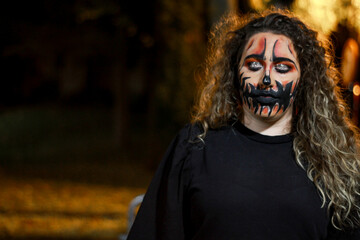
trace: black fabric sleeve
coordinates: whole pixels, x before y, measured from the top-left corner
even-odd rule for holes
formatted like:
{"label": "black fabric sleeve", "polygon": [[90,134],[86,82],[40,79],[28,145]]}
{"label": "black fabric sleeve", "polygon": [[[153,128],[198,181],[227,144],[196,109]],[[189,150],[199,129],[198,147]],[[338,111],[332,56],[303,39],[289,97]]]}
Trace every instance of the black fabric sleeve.
{"label": "black fabric sleeve", "polygon": [[154,177],[146,193],[133,225],[128,236],[127,240],[163,240],[161,239],[182,240],[185,238],[184,220],[184,195],[191,176],[189,160],[190,152],[190,145],[189,140],[191,129],[191,125],[187,125],[175,138],[170,145],[156,172]]}

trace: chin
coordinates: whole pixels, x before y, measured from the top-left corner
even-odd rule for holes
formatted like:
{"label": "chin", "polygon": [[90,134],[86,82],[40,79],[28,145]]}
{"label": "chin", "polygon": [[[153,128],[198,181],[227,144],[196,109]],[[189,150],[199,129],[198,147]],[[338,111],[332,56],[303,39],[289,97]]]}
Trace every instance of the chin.
{"label": "chin", "polygon": [[281,118],[284,114],[274,113],[270,115],[266,114],[256,114],[258,118],[260,118],[265,122],[275,122]]}
{"label": "chin", "polygon": [[273,122],[277,121],[285,116],[287,116],[292,113],[291,112],[292,106],[290,106],[284,111],[282,107],[280,110],[276,109],[276,108],[271,111],[270,112],[271,108],[268,106],[263,106],[261,110],[261,112],[259,108],[255,113],[255,110],[252,108],[248,108],[247,106],[243,106],[247,108],[246,109],[247,114],[253,115],[253,116],[262,120],[262,121],[269,122]]}

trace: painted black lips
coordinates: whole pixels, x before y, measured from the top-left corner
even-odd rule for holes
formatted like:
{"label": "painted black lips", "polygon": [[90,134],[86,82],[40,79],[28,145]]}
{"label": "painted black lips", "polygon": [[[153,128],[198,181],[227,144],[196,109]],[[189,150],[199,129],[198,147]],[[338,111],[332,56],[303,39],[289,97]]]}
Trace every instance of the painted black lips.
{"label": "painted black lips", "polygon": [[267,105],[272,103],[278,101],[278,99],[273,97],[265,96],[259,96],[257,97],[253,97],[253,99],[254,99],[261,104]]}

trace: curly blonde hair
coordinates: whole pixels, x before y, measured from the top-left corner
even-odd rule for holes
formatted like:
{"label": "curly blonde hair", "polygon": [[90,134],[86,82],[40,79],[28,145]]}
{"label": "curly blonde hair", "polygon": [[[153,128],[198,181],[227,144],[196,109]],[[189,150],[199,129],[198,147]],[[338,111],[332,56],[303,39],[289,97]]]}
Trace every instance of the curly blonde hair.
{"label": "curly blonde hair", "polygon": [[327,205],[333,226],[340,229],[348,227],[352,228],[360,226],[360,167],[358,133],[357,129],[349,120],[346,106],[340,95],[340,90],[338,86],[339,75],[333,64],[333,56],[331,44],[319,41],[316,33],[289,12],[271,9],[261,13],[254,13],[239,17],[233,13],[224,16],[211,32],[209,54],[205,64],[198,100],[195,106],[192,121],[201,123],[205,132],[198,137],[203,138],[209,128],[218,128],[243,118],[238,88],[236,84],[238,76],[238,67],[243,48],[251,36],[260,32],[270,32],[284,35],[291,39],[296,50],[301,68],[301,78],[295,98],[292,121],[293,147],[297,163],[304,169],[317,188],[323,201],[323,206]]}

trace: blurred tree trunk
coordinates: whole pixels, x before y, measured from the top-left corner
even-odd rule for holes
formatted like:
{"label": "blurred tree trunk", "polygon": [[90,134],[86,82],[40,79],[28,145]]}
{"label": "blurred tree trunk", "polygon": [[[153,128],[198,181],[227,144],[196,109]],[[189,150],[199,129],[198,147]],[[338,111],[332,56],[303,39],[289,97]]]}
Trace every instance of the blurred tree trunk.
{"label": "blurred tree trunk", "polygon": [[156,70],[159,66],[158,62],[160,57],[156,55],[156,47],[148,53],[148,58],[146,70],[145,84],[147,105],[146,119],[147,139],[147,144],[146,148],[147,154],[146,164],[148,168],[153,169],[156,167],[157,163],[156,159],[159,157],[159,151],[161,151],[161,147],[159,145],[158,138],[156,135],[156,128],[157,130],[156,123],[158,117],[156,113],[157,112],[156,99],[156,86],[158,83],[155,68]]}
{"label": "blurred tree trunk", "polygon": [[240,0],[236,0],[236,4],[234,5],[238,5],[235,7],[237,7],[236,11],[238,11],[240,13],[246,13],[250,11],[251,9],[249,2],[249,1]]}
{"label": "blurred tree trunk", "polygon": [[153,10],[153,25],[148,34],[152,39],[153,44],[149,45],[147,49],[146,59],[145,76],[145,89],[147,110],[146,113],[146,126],[147,144],[146,148],[147,156],[146,163],[147,167],[151,169],[155,169],[157,165],[156,159],[159,158],[159,152],[161,152],[161,147],[159,143],[158,138],[156,135],[157,126],[156,125],[158,117],[157,114],[156,89],[158,84],[159,72],[161,72],[161,65],[163,54],[162,55],[163,48],[161,47],[164,43],[160,33],[161,29],[159,29],[159,21],[158,17],[161,13],[162,9],[158,1],[154,1]]}
{"label": "blurred tree trunk", "polygon": [[[128,77],[129,75],[127,67],[127,51],[126,47],[122,48],[122,52],[115,57],[116,59],[113,66],[114,93],[115,97],[114,106],[115,137],[116,143],[120,150],[126,149],[130,137],[129,134],[129,112],[128,89]],[[120,46],[126,46],[126,40],[122,39]],[[126,151],[122,151],[123,153]]]}
{"label": "blurred tree trunk", "polygon": [[162,136],[172,136],[175,134],[170,132],[189,121],[190,111],[194,96],[195,90],[194,72],[204,60],[204,53],[206,48],[207,36],[209,29],[209,4],[207,0],[192,1],[188,0],[181,2],[169,0],[162,0],[157,2],[154,9],[154,28],[150,35],[154,37],[154,45],[148,50],[147,59],[146,89],[147,109],[147,158],[146,163],[148,167],[155,168],[164,153],[164,145],[169,144],[168,140],[163,139]]}
{"label": "blurred tree trunk", "polygon": [[73,52],[67,54],[64,58],[64,65],[60,75],[59,82],[59,88],[60,96],[64,101],[82,91],[86,87],[87,73],[87,67],[84,60],[82,56],[78,56]]}

